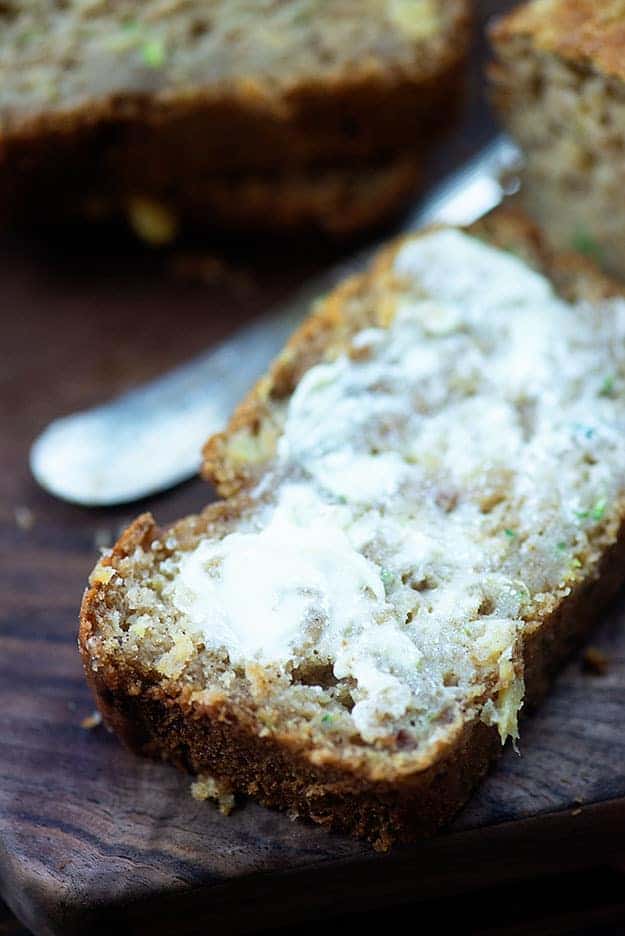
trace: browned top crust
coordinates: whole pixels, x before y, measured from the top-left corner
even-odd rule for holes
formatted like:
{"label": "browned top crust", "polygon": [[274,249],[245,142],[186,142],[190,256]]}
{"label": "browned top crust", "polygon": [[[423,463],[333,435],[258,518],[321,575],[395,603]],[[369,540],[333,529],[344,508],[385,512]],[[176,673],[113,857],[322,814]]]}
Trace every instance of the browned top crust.
{"label": "browned top crust", "polygon": [[491,29],[491,35],[496,44],[503,44],[516,38],[528,38],[539,50],[557,55],[572,62],[590,66],[604,74],[621,79],[625,78],[625,0],[532,0],[496,22]]}

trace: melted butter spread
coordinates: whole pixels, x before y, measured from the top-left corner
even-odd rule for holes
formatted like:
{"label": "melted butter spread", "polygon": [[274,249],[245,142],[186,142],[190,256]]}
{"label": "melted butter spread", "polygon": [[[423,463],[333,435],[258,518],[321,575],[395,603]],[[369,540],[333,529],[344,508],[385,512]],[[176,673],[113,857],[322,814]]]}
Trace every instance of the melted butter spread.
{"label": "melted butter spread", "polygon": [[221,541],[205,541],[182,558],[169,595],[190,628],[201,632],[208,647],[227,652],[234,666],[256,661],[290,670],[312,660],[331,664],[336,678],[349,680],[354,728],[369,742],[391,736],[402,726],[431,741],[457,718],[479,713],[505,736],[515,736],[524,687],[517,653],[525,621],[547,604],[556,593],[564,597],[583,572],[591,537],[625,487],[625,303],[613,299],[600,307],[572,306],[556,296],[548,282],[514,257],[456,231],[441,231],[406,242],[394,260],[399,282],[394,320],[388,329],[366,328],[353,338],[354,353],[314,367],[304,375],[290,401],[276,461],[274,495]]}

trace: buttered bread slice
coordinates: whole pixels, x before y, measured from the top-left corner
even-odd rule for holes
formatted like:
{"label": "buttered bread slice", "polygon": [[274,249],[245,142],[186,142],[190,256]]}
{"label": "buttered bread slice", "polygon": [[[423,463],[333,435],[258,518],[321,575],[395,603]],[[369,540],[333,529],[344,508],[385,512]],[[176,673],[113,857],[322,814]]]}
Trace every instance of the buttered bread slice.
{"label": "buttered bread slice", "polygon": [[228,430],[207,444],[205,468],[227,498],[164,531],[147,514],[138,519],[96,566],[82,608],[80,643],[86,670],[106,719],[132,746],[213,775],[223,787],[383,845],[435,828],[461,806],[503,741],[518,738],[518,715],[526,699],[541,691],[551,671],[623,580],[621,529],[625,496],[625,302],[582,262],[550,258],[523,223],[504,216],[480,231],[435,230],[405,239],[383,253],[370,271],[345,283],[321,303],[236,414]]}

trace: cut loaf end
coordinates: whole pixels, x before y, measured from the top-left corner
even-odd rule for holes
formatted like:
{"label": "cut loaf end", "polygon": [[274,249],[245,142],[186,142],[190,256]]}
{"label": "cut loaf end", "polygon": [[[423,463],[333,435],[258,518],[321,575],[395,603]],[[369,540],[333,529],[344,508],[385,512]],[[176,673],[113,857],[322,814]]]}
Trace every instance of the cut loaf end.
{"label": "cut loaf end", "polygon": [[106,718],[134,748],[163,756],[262,802],[384,846],[437,828],[463,804],[507,737],[517,738],[520,706],[545,688],[550,674],[621,582],[621,528],[625,498],[625,352],[625,303],[582,261],[550,257],[524,221],[504,215],[470,234],[443,229],[408,237],[382,253],[370,271],[350,280],[322,301],[233,418],[230,429],[207,444],[205,468],[227,498],[162,532],[148,515],[139,518],[95,568],[82,608],[80,643],[87,674]]}
{"label": "cut loaf end", "polygon": [[625,178],[622,155],[625,140],[625,42],[623,5],[616,0],[599,3],[590,0],[532,0],[493,23],[491,38],[496,59],[490,70],[493,98],[505,125],[524,152],[524,183],[520,194],[527,211],[536,219],[557,248],[580,250],[613,274],[625,278],[625,233],[622,206]]}

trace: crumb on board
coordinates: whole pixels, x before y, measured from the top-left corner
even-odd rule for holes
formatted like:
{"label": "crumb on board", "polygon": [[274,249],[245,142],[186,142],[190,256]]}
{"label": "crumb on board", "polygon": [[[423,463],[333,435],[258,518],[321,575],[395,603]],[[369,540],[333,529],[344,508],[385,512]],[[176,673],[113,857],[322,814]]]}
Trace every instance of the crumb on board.
{"label": "crumb on board", "polygon": [[596,675],[602,675],[607,672],[609,664],[609,658],[603,651],[593,646],[589,646],[584,651],[582,659],[582,666],[584,671]]}
{"label": "crumb on board", "polygon": [[231,813],[235,805],[235,798],[227,784],[219,781],[207,774],[201,774],[191,783],[191,793],[194,799],[199,801],[212,800],[216,803],[221,813],[226,816]]}
{"label": "crumb on board", "polygon": [[18,528],[23,531],[29,531],[34,527],[35,521],[35,516],[32,510],[27,505],[20,505],[15,507],[15,521]]}
{"label": "crumb on board", "polygon": [[95,548],[101,550],[110,548],[113,542],[113,532],[107,528],[102,527],[96,529],[94,532],[94,538],[93,540]]}
{"label": "crumb on board", "polygon": [[81,728],[88,730],[94,729],[99,726],[102,722],[102,717],[99,711],[93,711],[90,715],[82,719],[80,724]]}

